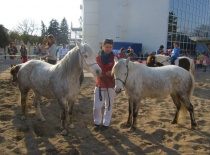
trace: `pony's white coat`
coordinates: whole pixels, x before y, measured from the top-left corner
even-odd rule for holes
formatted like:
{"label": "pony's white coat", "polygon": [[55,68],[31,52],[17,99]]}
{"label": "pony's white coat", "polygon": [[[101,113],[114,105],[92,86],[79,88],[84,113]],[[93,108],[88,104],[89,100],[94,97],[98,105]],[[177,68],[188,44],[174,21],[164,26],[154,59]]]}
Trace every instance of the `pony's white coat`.
{"label": "pony's white coat", "polygon": [[[167,65],[171,65],[170,58],[169,56],[161,55],[155,55],[156,59],[156,62],[162,63],[164,66]],[[182,56],[183,57],[178,57],[175,61],[175,65],[179,66],[179,60],[185,58],[189,60],[190,64],[190,74],[191,72],[193,76],[194,74],[195,67],[194,63],[193,59],[192,59],[188,57]]]}
{"label": "pony's white coat", "polygon": [[[181,104],[183,104],[191,111],[190,95],[192,95],[194,88],[194,79],[191,73],[184,69],[180,67],[174,65],[170,65],[161,67],[149,67],[143,64],[135,63],[129,61],[129,59],[125,60],[126,59],[120,59],[113,68],[112,72],[115,78],[115,91],[118,93],[122,91],[125,86],[125,92],[129,99],[129,103],[132,108],[135,102],[139,106],[141,99],[150,98],[164,98],[170,95],[174,100],[178,110],[179,110]],[[193,108],[192,106],[192,119],[194,119]],[[192,126],[196,124],[194,120],[192,122]],[[174,123],[178,120],[176,115]],[[128,122],[132,124],[129,117]],[[134,112],[134,109],[130,109],[131,112]],[[180,105],[180,101],[182,102]],[[138,107],[136,110],[138,111]]]}
{"label": "pony's white coat", "polygon": [[[23,120],[25,116],[25,109],[24,109],[26,97],[30,89],[34,90],[35,95],[34,102],[37,113],[41,120],[45,121],[40,109],[41,95],[49,99],[57,99],[62,109],[63,113],[62,119],[66,120],[64,115],[66,115],[65,111],[69,113],[69,118],[67,117],[68,122],[71,128],[73,127],[71,115],[72,113],[73,104],[76,99],[78,95],[80,86],[79,79],[81,73],[83,68],[84,69],[90,72],[95,76],[100,75],[102,71],[98,65],[95,60],[93,49],[87,44],[83,44],[77,43],[77,46],[67,53],[67,54],[58,64],[54,65],[49,64],[45,62],[37,60],[32,60],[27,62],[23,64],[19,70],[18,75],[18,80],[19,88],[21,92],[21,102],[22,106]],[[62,124],[62,128],[65,129],[65,124]],[[62,131],[65,135],[66,130]]]}

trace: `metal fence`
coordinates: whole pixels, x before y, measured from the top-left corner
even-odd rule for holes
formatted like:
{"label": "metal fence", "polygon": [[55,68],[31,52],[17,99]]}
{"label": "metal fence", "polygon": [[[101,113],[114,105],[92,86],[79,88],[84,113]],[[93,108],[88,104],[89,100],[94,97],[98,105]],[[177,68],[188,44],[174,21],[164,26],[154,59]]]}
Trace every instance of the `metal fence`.
{"label": "metal fence", "polygon": [[[0,79],[8,79],[6,78],[10,77],[10,71],[11,65],[14,65],[22,63],[21,56],[19,55],[0,55]],[[40,60],[41,56],[37,55],[29,55],[27,56],[28,60]],[[15,59],[10,59],[11,56],[15,57],[13,58]]]}

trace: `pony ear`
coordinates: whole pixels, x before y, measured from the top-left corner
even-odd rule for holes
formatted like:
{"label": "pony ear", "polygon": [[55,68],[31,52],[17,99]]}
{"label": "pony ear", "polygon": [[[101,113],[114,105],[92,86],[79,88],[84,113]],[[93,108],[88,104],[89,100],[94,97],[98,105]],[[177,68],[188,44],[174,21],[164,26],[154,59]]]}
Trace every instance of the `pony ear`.
{"label": "pony ear", "polygon": [[115,55],[114,58],[115,65],[117,63],[118,63],[119,60],[118,59]]}
{"label": "pony ear", "polygon": [[126,60],[126,66],[127,66],[130,60],[130,58],[129,56]]}
{"label": "pony ear", "polygon": [[84,51],[84,47],[82,46],[80,42],[76,41],[76,44],[82,53]]}

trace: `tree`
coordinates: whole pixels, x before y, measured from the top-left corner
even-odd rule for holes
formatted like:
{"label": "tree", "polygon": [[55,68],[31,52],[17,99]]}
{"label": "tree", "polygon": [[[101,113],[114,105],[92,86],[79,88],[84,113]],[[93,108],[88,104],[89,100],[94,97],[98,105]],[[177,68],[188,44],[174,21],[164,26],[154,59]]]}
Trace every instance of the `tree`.
{"label": "tree", "polygon": [[47,28],[44,23],[45,22],[41,21],[41,36],[43,37],[47,35]]}
{"label": "tree", "polygon": [[19,33],[15,30],[14,31],[10,31],[9,34],[9,41],[11,42],[15,42],[15,40],[21,40],[21,37]]}
{"label": "tree", "polygon": [[58,20],[53,19],[50,21],[50,25],[49,25],[47,33],[49,34],[53,34],[57,42],[59,42],[59,35],[60,31],[59,24],[57,21]]}
{"label": "tree", "polygon": [[24,19],[26,20],[24,20],[20,23],[19,23],[17,27],[17,31],[21,34],[32,35],[36,33],[37,33],[38,29],[38,28],[37,24],[31,19],[31,20]]}
{"label": "tree", "polygon": [[9,43],[9,37],[7,33],[7,29],[2,25],[0,25],[0,46],[1,48],[5,48]]}
{"label": "tree", "polygon": [[60,28],[60,32],[58,41],[59,45],[61,43],[68,43],[69,41],[68,36],[69,32],[69,28],[67,22],[65,18],[63,18],[62,22],[61,20]]}

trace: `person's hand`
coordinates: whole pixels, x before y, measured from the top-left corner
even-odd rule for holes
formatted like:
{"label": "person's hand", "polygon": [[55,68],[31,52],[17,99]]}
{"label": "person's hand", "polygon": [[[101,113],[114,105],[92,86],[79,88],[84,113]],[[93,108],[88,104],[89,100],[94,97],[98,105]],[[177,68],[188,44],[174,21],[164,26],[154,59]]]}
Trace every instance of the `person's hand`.
{"label": "person's hand", "polygon": [[111,71],[108,71],[104,74],[108,77],[112,76],[111,75]]}

